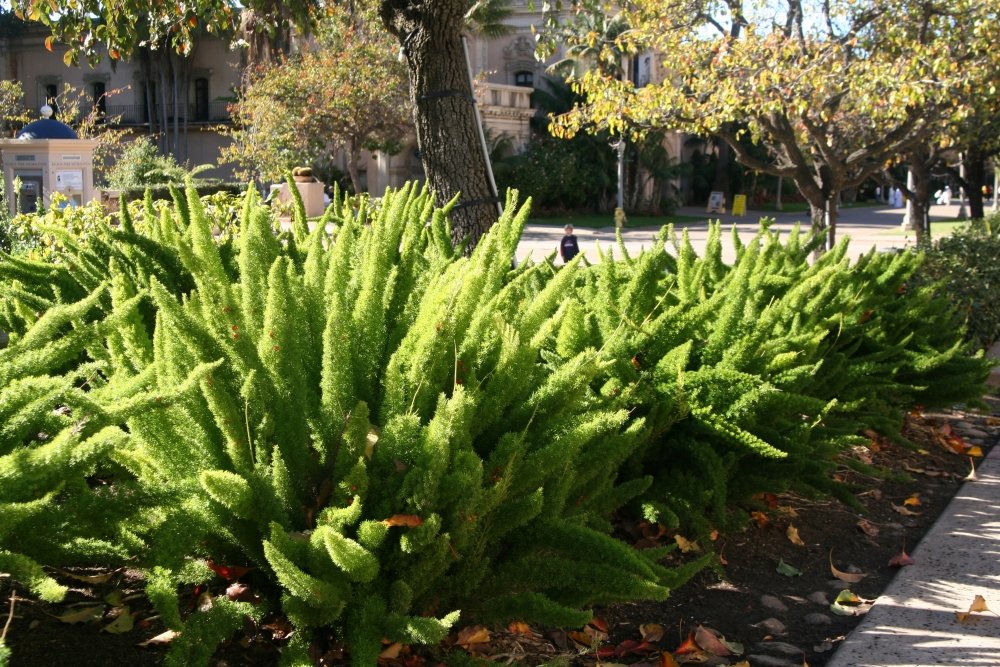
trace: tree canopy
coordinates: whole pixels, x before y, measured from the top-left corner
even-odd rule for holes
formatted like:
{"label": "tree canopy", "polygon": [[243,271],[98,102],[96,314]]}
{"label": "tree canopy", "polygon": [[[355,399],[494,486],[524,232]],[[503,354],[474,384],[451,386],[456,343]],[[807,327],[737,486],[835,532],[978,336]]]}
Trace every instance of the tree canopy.
{"label": "tree canopy", "polygon": [[341,17],[325,28],[321,26],[315,46],[275,64],[251,73],[248,85],[232,109],[236,127],[232,134],[234,142],[222,155],[242,165],[242,176],[275,180],[297,165],[320,165],[340,148],[346,153],[349,173],[355,191],[361,190],[358,166],[361,149],[384,149],[399,141],[411,123],[405,69],[397,60],[392,38],[385,31],[373,30],[361,20],[352,25]]}
{"label": "tree canopy", "polygon": [[[997,7],[989,0],[961,0],[946,3],[929,0],[830,0],[814,3],[795,0],[779,3],[700,0],[637,0],[623,4],[622,18],[628,25],[612,46],[632,54],[649,51],[660,54],[663,65],[661,83],[637,89],[595,69],[577,77],[576,87],[588,96],[586,105],[558,119],[556,130],[569,135],[589,125],[624,133],[658,126],[723,137],[744,165],[793,180],[812,207],[813,226],[821,230],[829,218],[831,245],[839,193],[864,181],[913,145],[934,138],[939,118],[959,119],[969,113],[971,96],[983,85],[990,48],[998,36]],[[767,160],[752,155],[738,139],[743,132],[768,149]],[[577,34],[578,43],[594,39],[592,34]],[[591,0],[575,4],[595,6]]]}

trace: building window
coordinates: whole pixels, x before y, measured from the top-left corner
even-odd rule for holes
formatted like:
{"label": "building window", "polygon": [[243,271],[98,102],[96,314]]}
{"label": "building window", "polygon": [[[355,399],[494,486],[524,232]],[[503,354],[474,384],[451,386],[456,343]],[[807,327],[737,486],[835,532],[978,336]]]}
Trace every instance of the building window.
{"label": "building window", "polygon": [[58,113],[59,113],[57,101],[58,91],[58,85],[54,83],[44,84],[44,95],[45,99],[44,103],[50,106],[53,111],[53,117],[58,117]]}
{"label": "building window", "polygon": [[98,81],[93,83],[92,84],[92,95],[94,108],[98,110],[103,117],[107,112],[106,93],[106,86],[104,82]]}
{"label": "building window", "polygon": [[209,102],[208,79],[203,77],[195,78],[194,85],[194,93],[195,103],[194,116],[195,120],[204,122],[209,120]]}
{"label": "building window", "polygon": [[524,87],[533,87],[534,74],[532,71],[522,70],[514,73],[514,85]]}

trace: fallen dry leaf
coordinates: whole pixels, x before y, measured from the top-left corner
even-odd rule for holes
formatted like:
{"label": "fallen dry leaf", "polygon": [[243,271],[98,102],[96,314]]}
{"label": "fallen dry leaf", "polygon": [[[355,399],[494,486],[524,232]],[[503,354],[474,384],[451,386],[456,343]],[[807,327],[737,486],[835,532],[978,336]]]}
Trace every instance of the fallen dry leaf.
{"label": "fallen dry leaf", "polygon": [[897,554],[890,559],[888,565],[894,568],[899,568],[913,564],[914,560],[902,549],[899,554]]}
{"label": "fallen dry leaf", "polygon": [[529,636],[533,634],[529,625],[523,622],[518,621],[514,621],[508,624],[507,630],[513,634]]}
{"label": "fallen dry leaf", "polygon": [[379,659],[392,660],[398,658],[403,646],[400,642],[394,642],[381,651],[379,655]]}
{"label": "fallen dry leaf", "polygon": [[678,534],[673,537],[675,541],[682,553],[700,552],[700,547],[695,540],[689,540]]}
{"label": "fallen dry leaf", "polygon": [[83,575],[60,569],[54,568],[55,570],[61,574],[88,584],[100,584],[107,583],[113,576],[121,571],[121,569],[117,569],[106,573],[95,575]]}
{"label": "fallen dry leaf", "polygon": [[983,453],[982,449],[978,446],[973,446],[969,448],[966,452],[968,456],[973,457],[982,457]]}
{"label": "fallen dry leaf", "polygon": [[662,639],[665,631],[662,625],[655,623],[648,623],[639,625],[639,632],[644,642],[657,642]]}
{"label": "fallen dry leaf", "polygon": [[173,630],[167,630],[145,641],[138,643],[139,647],[162,646],[170,643],[181,634]]}
{"label": "fallen dry leaf", "polygon": [[759,528],[764,528],[769,524],[770,520],[768,516],[764,512],[758,511],[752,511],[751,516],[754,520]]}
{"label": "fallen dry leaf", "polygon": [[696,629],[694,635],[695,642],[706,652],[719,657],[726,657],[738,654],[743,652],[743,647],[739,645],[727,641],[720,635],[712,629],[699,625]]}
{"label": "fallen dry leaf", "polygon": [[919,512],[915,512],[903,506],[899,505],[891,504],[893,510],[902,515],[907,516],[919,516],[922,514]]}
{"label": "fallen dry leaf", "polygon": [[464,628],[459,632],[455,643],[466,648],[472,645],[488,643],[490,640],[490,634],[487,628],[480,626],[469,626]]}
{"label": "fallen dry leaf", "polygon": [[968,612],[956,612],[956,618],[961,624],[968,620],[973,613],[978,612],[990,612],[985,599],[982,595],[976,595],[970,607]]}
{"label": "fallen dry leaf", "polygon": [[903,506],[910,506],[914,507],[921,506],[921,502],[919,498],[919,494],[915,493],[903,501]]}
{"label": "fallen dry leaf", "polygon": [[797,546],[806,546],[804,542],[800,537],[798,531],[794,526],[790,524],[786,531],[786,535],[791,543]]}
{"label": "fallen dry leaf", "polygon": [[381,522],[391,527],[397,526],[414,527],[421,525],[423,521],[421,517],[416,515],[397,514]]}
{"label": "fallen dry leaf", "polygon": [[673,651],[673,655],[681,655],[698,654],[703,652],[702,650],[695,641],[693,632],[691,632],[688,637],[677,649]]}
{"label": "fallen dry leaf", "polygon": [[667,652],[662,652],[656,667],[680,667],[676,660],[674,659],[673,655]]}
{"label": "fallen dry leaf", "polygon": [[831,571],[832,575],[839,580],[849,583],[859,583],[866,575],[862,573],[849,573],[839,570],[834,566],[832,558],[832,549],[831,549],[829,558]]}
{"label": "fallen dry leaf", "polygon": [[64,614],[59,616],[55,616],[56,619],[64,623],[73,624],[92,621],[102,617],[104,613],[104,605],[82,607],[84,608]]}
{"label": "fallen dry leaf", "polygon": [[126,633],[132,630],[134,626],[134,618],[128,605],[116,608],[112,612],[116,615],[113,621],[102,628],[102,631],[114,634],[121,634]]}
{"label": "fallen dry leaf", "polygon": [[875,525],[865,519],[861,519],[856,524],[859,529],[868,536],[873,538],[878,536],[880,529]]}

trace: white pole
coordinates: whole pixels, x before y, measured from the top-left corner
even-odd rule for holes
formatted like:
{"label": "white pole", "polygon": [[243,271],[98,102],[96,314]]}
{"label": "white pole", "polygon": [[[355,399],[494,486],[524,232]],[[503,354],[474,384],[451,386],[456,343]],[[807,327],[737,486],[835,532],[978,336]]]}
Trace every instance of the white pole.
{"label": "white pole", "polygon": [[498,214],[503,215],[503,206],[500,200],[497,187],[494,176],[478,104],[475,100],[474,89],[474,78],[469,54],[467,37],[463,34],[462,39],[463,48],[469,80],[470,92],[473,95],[475,111],[475,118],[481,146],[483,158],[492,194],[497,201],[496,203]]}

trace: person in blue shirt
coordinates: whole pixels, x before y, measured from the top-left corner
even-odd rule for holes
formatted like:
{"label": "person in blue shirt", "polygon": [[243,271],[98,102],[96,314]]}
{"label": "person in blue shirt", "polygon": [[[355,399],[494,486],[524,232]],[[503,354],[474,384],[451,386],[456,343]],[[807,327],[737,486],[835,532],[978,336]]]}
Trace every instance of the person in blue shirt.
{"label": "person in blue shirt", "polygon": [[564,236],[561,240],[559,248],[560,256],[566,264],[575,257],[579,253],[579,249],[577,237],[573,233],[574,230],[572,225],[568,224],[564,227]]}

